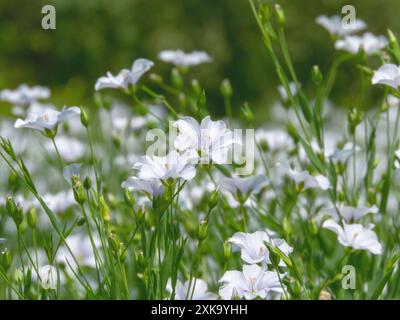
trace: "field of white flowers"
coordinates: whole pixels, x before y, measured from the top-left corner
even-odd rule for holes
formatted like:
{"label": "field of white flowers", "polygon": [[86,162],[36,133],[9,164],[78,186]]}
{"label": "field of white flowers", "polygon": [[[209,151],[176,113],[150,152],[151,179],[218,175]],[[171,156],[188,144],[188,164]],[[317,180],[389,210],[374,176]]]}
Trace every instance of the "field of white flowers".
{"label": "field of white flowers", "polygon": [[[191,69],[214,63],[212,57],[201,51],[186,53],[180,50],[164,50],[154,60],[139,58],[124,70],[108,72],[94,83],[95,108],[52,105],[50,91],[47,87],[25,85],[0,91],[0,99],[9,104],[12,116],[0,118],[0,299],[246,299],[400,299],[399,238],[400,165],[399,132],[400,106],[400,46],[393,32],[380,36],[369,33],[367,23],[358,19],[348,27],[339,16],[317,18],[315,28],[325,28],[327,45],[333,42],[336,51],[330,69],[323,73],[317,65],[310,70],[315,91],[305,93],[293,65],[285,33],[285,14],[280,6],[264,6],[249,0],[268,59],[272,60],[281,85],[278,89],[281,99],[273,105],[269,121],[258,128],[254,124],[257,115],[247,103],[242,107],[240,120],[232,116],[234,89],[228,79],[222,82],[220,92],[225,102],[225,119],[210,117],[207,96],[201,83],[191,76]],[[340,108],[329,101],[337,72],[345,63],[359,71],[360,85],[359,92],[348,92],[354,103],[352,108]],[[371,106],[366,103],[366,96],[373,86],[380,89],[379,105]],[[171,78],[165,79],[156,73],[160,64],[171,65]],[[120,96],[129,97],[130,105],[123,102]]]}

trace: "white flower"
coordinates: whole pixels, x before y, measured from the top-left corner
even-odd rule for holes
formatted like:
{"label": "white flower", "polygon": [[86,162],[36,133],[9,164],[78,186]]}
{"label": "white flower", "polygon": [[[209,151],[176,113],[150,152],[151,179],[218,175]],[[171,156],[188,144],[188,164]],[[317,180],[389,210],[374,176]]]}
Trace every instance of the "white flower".
{"label": "white flower", "polygon": [[291,179],[295,182],[296,186],[301,187],[303,191],[304,190],[312,188],[318,188],[324,190],[331,188],[329,181],[326,177],[321,175],[313,176],[308,172],[307,171],[297,172],[291,169],[289,169],[288,174]]}
{"label": "white flower", "polygon": [[[216,300],[217,296],[215,294],[208,292],[208,288],[207,284],[204,280],[200,279],[193,278],[191,285],[189,290],[189,285],[190,281],[187,281],[183,284],[178,280],[175,287],[175,294],[174,299],[177,300]],[[172,295],[173,290],[170,278],[167,283],[167,291]]]}
{"label": "white flower", "polygon": [[268,179],[262,175],[257,176],[252,176],[244,178],[233,177],[233,178],[222,177],[218,183],[222,190],[230,192],[235,196],[244,200],[248,198],[251,194],[255,194],[261,191],[268,183]]}
{"label": "white flower", "polygon": [[251,300],[257,298],[268,299],[272,299],[278,295],[279,296],[284,292],[277,273],[272,271],[265,271],[264,268],[254,264],[255,265],[243,265],[243,272],[237,271],[227,271],[219,281],[222,285],[219,291],[219,294],[224,300],[228,300],[236,298],[244,298],[247,300]]}
{"label": "white flower", "polygon": [[201,51],[195,51],[191,53],[186,53],[181,50],[165,50],[160,52],[158,56],[160,60],[171,63],[178,67],[186,67],[195,66],[203,63],[207,63],[212,61],[211,57],[205,52]]}
{"label": "white flower", "polygon": [[73,194],[72,190],[67,190],[69,191],[62,191],[58,193],[54,194],[46,194],[42,197],[44,201],[52,211],[56,213],[60,213],[64,212],[70,207],[76,204]]}
{"label": "white flower", "polygon": [[316,18],[316,23],[323,27],[332,35],[340,36],[340,37],[354,33],[362,30],[366,28],[367,26],[365,22],[359,19],[356,20],[355,23],[348,26],[341,20],[343,20],[341,16],[337,15],[330,17],[324,16],[326,15],[322,15]]}
{"label": "white flower", "polygon": [[2,244],[6,242],[7,240],[4,238],[0,238],[0,244]]}
{"label": "white flower", "polygon": [[[336,149],[330,157],[335,164],[339,163],[344,165],[349,159],[349,158],[353,156],[353,143],[349,142],[342,148],[344,149]],[[362,149],[360,147],[356,145],[354,149],[356,153]]]}
{"label": "white flower", "polygon": [[46,110],[41,113],[30,113],[25,120],[19,119],[15,122],[15,128],[30,128],[35,129],[40,131],[44,131],[46,129],[51,130],[55,129],[58,125],[69,117],[75,115],[80,115],[80,107],[64,107],[61,112],[53,109]]}
{"label": "white flower", "polygon": [[373,226],[371,224],[368,228],[364,228],[361,224],[348,224],[343,221],[343,227],[332,219],[328,219],[323,223],[323,227],[332,231],[336,233],[338,237],[338,241],[344,246],[353,248],[359,250],[367,250],[373,253],[378,255],[382,253],[382,247],[378,240],[377,236],[375,232],[371,230]]}
{"label": "white flower", "polygon": [[176,151],[174,150],[165,156],[160,157],[156,156],[147,156],[143,157],[141,161],[135,163],[134,168],[140,170],[138,175],[140,179],[147,180],[155,179],[166,180],[170,178],[175,179],[181,178],[185,180],[191,180],[196,174],[196,169],[192,164],[194,157],[190,152],[181,155]]}
{"label": "white flower", "polygon": [[386,64],[382,66],[376,71],[375,71],[374,75],[372,79],[372,83],[373,85],[380,84],[384,85],[389,86],[395,89],[398,89],[400,85],[400,67],[396,65],[392,64]]}
{"label": "white flower", "polygon": [[[86,236],[82,234],[71,234],[66,240],[67,243],[79,265],[87,267],[96,268],[96,261],[92,243],[89,236]],[[67,263],[76,270],[77,266],[69,251],[65,246],[62,246],[57,253],[57,261],[60,263]],[[101,254],[101,240],[97,235],[93,235],[93,242],[95,246]],[[71,268],[67,267],[67,272],[73,273]]]}
{"label": "white flower", "polygon": [[178,130],[178,132],[174,144],[176,149],[180,151],[191,149],[197,150],[205,163],[209,163],[210,160],[218,164],[225,164],[228,158],[228,152],[230,151],[234,144],[241,144],[240,139],[234,135],[233,131],[229,130],[226,126],[225,122],[221,120],[217,121],[212,121],[210,117],[208,116],[202,120],[200,124],[193,117],[185,117],[175,122],[174,125]]}
{"label": "white flower", "polygon": [[124,188],[126,188],[131,191],[141,191],[151,196],[151,198],[157,197],[163,193],[164,189],[162,183],[157,179],[146,180],[135,178],[137,177],[130,177],[120,185]]}
{"label": "white flower", "polygon": [[26,106],[41,99],[46,99],[50,97],[50,91],[47,87],[37,86],[30,87],[25,84],[22,84],[16,88],[18,89],[13,90],[7,89],[0,91],[0,100],[6,101],[12,104],[20,106]]}
{"label": "white flower", "polygon": [[[325,209],[324,211],[329,214],[332,218],[338,221],[341,217],[342,218],[347,222],[358,220],[365,216],[366,214],[370,213],[374,213],[374,214],[378,213],[378,207],[374,206],[370,208],[366,207],[358,207],[344,206],[340,206],[342,207]],[[340,215],[339,215],[337,211],[339,211]]]}
{"label": "white flower", "polygon": [[[68,136],[62,135],[58,135],[55,139],[56,144],[59,152],[64,160],[68,162],[73,162],[79,160],[84,154],[87,148],[83,143],[76,139]],[[48,152],[53,154],[56,152],[53,145],[51,141],[47,141],[45,144],[45,147]]]}
{"label": "white flower", "polygon": [[[288,256],[293,250],[283,239],[276,239],[272,238],[269,234],[263,231],[257,231],[253,233],[248,233],[238,232],[233,235],[228,241],[237,247],[241,249],[241,257],[243,261],[250,264],[254,264],[264,262],[268,264],[272,264],[269,258],[269,253],[267,247],[265,243],[269,244],[273,247],[280,249],[284,254]],[[280,266],[285,266],[284,262],[280,260]]]}
{"label": "white flower", "polygon": [[[282,101],[287,102],[289,99],[289,97],[286,90],[284,86],[280,85],[279,87],[278,85],[278,90],[280,97],[281,97]],[[291,96],[295,97],[297,94],[297,87],[295,82],[290,82],[289,85],[289,89]]]}
{"label": "white flower", "polygon": [[45,265],[39,269],[39,279],[41,287],[45,290],[50,290],[48,289],[55,290],[57,287],[58,277],[56,268],[53,266],[49,265]]}
{"label": "white flower", "polygon": [[285,149],[291,149],[293,146],[293,142],[290,137],[285,131],[277,130],[270,130],[258,129],[255,134],[255,138],[257,142],[262,146],[267,146],[268,150],[275,151]]}
{"label": "white flower", "polygon": [[383,36],[376,36],[371,33],[367,33],[362,36],[348,36],[343,39],[336,41],[335,48],[339,50],[344,50],[349,52],[353,54],[357,54],[361,49],[364,50],[367,55],[371,55],[385,48],[388,43],[387,39]]}
{"label": "white flower", "polygon": [[145,59],[136,59],[133,64],[131,70],[126,69],[122,69],[115,77],[109,72],[107,72],[107,75],[99,78],[95,85],[95,91],[101,90],[105,88],[122,88],[126,89],[130,85],[135,85],[138,81],[154,64],[152,61]]}

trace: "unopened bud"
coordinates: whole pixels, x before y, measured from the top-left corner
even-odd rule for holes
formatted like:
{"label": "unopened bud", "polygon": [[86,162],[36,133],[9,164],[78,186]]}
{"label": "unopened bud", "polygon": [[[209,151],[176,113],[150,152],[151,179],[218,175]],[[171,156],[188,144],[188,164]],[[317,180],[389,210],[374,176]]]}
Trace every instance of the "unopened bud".
{"label": "unopened bud", "polygon": [[216,207],[219,201],[219,192],[220,191],[216,190],[211,194],[208,205],[209,206],[209,210],[211,210]]}
{"label": "unopened bud", "polygon": [[220,91],[223,96],[227,98],[231,97],[233,93],[232,87],[230,81],[228,79],[224,79],[221,84],[220,87]]}
{"label": "unopened bud", "polygon": [[90,120],[89,122],[89,117],[86,111],[82,108],[81,107],[81,112],[80,117],[82,125],[87,128],[89,126]]}
{"label": "unopened bud", "polygon": [[36,227],[37,219],[37,213],[36,208],[33,207],[28,211],[27,216],[28,225],[33,229]]}
{"label": "unopened bud", "polygon": [[181,88],[183,84],[183,80],[181,75],[178,69],[177,68],[173,68],[172,70],[171,77],[172,82],[175,87],[180,88]]}
{"label": "unopened bud", "polygon": [[205,240],[206,236],[207,238],[208,226],[208,221],[206,220],[202,220],[199,225],[198,230],[198,240],[201,241]]}
{"label": "unopened bud", "polygon": [[279,4],[275,4],[275,11],[278,23],[281,27],[285,25],[285,16],[284,12],[282,8]]}
{"label": "unopened bud", "polygon": [[8,250],[4,250],[6,251],[0,252],[0,263],[5,270],[7,271],[11,266],[12,262],[12,258],[10,252]]}
{"label": "unopened bud", "polygon": [[100,196],[100,203],[99,201],[100,207],[100,211],[103,219],[106,224],[108,224],[110,221],[110,210],[108,206],[105,201],[103,196]]}
{"label": "unopened bud", "polygon": [[87,176],[84,180],[83,185],[86,190],[89,190],[91,187],[92,182],[91,181],[90,177]]}
{"label": "unopened bud", "polygon": [[232,245],[227,241],[225,241],[223,245],[224,255],[224,259],[227,260],[231,257],[232,251]]}
{"label": "unopened bud", "polygon": [[320,69],[318,65],[314,65],[312,69],[312,79],[315,85],[319,85],[321,84],[323,80],[323,76]]}

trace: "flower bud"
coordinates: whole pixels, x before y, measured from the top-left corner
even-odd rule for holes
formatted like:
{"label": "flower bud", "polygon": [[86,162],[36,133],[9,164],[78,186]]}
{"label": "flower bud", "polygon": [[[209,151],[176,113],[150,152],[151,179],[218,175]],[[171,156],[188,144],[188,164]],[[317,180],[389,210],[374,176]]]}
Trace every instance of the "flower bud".
{"label": "flower bud", "polygon": [[72,180],[73,194],[75,199],[78,204],[82,205],[86,200],[86,195],[83,188],[82,183],[79,177],[75,175],[73,175],[71,179]]}
{"label": "flower bud", "polygon": [[221,84],[220,87],[220,91],[223,97],[228,98],[232,96],[233,92],[231,84],[229,80],[228,79],[224,79]]}
{"label": "flower bud", "polygon": [[279,4],[275,4],[275,11],[278,23],[281,27],[285,25],[285,16],[284,12],[282,8]]}
{"label": "flower bud", "polygon": [[121,137],[119,133],[117,132],[113,132],[111,138],[112,138],[112,142],[116,149],[119,149],[121,145]]}
{"label": "flower bud", "polygon": [[128,188],[125,188],[124,193],[124,198],[125,202],[128,206],[133,208],[135,203],[135,199],[133,194],[130,192]]}
{"label": "flower bud", "polygon": [[208,230],[208,221],[206,220],[202,220],[199,225],[198,230],[198,240],[200,241],[204,241],[206,239]]}
{"label": "flower bud", "polygon": [[193,79],[191,82],[191,84],[193,91],[195,95],[195,96],[199,96],[200,95],[202,91],[199,81],[197,79]]}
{"label": "flower bud", "polygon": [[86,219],[85,218],[81,218],[77,221],[77,225],[80,226],[84,225],[86,221]]}
{"label": "flower bud", "polygon": [[16,205],[12,196],[7,196],[6,201],[6,208],[9,216],[12,217],[13,217],[16,206]]}
{"label": "flower bud", "polygon": [[172,70],[171,77],[172,82],[175,87],[180,88],[183,86],[183,80],[178,69],[177,68],[173,68]]}
{"label": "flower bud", "polygon": [[254,120],[254,115],[251,109],[250,108],[249,104],[246,102],[241,109],[242,115],[242,116],[247,123],[252,123]]}
{"label": "flower bud", "polygon": [[108,206],[105,201],[103,196],[100,196],[100,203],[99,201],[100,207],[100,211],[103,219],[106,224],[108,224],[110,221],[110,210]]}
{"label": "flower bud", "polygon": [[219,192],[220,191],[216,190],[211,194],[208,204],[209,208],[209,210],[211,210],[216,207],[219,201]]}
{"label": "flower bud", "polygon": [[28,225],[33,229],[36,227],[37,219],[37,215],[36,208],[33,207],[28,211],[27,216]]}
{"label": "flower bud", "polygon": [[312,79],[315,85],[319,85],[321,84],[323,80],[323,76],[320,69],[318,65],[314,65],[312,69]]}
{"label": "flower bud", "polygon": [[1,252],[0,253],[0,263],[3,268],[7,271],[11,266],[12,262],[12,258],[10,252],[6,249],[5,251]]}
{"label": "flower bud", "polygon": [[232,245],[227,241],[225,241],[223,245],[224,255],[224,259],[227,260],[231,257],[232,251]]}
{"label": "flower bud", "polygon": [[86,111],[82,108],[81,107],[81,112],[80,117],[82,125],[86,128],[88,128],[90,121],[89,122],[89,117]]}
{"label": "flower bud", "polygon": [[157,84],[159,84],[163,83],[163,79],[162,76],[154,73],[152,73],[149,75],[149,79],[153,82]]}
{"label": "flower bud", "polygon": [[87,176],[84,180],[83,185],[86,190],[89,190],[91,187],[92,182],[91,181],[90,177]]}

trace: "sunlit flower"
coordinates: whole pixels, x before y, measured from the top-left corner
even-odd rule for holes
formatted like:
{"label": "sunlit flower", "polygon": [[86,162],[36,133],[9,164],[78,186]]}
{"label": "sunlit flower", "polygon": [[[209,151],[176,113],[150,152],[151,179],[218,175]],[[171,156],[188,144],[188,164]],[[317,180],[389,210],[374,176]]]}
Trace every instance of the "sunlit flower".
{"label": "sunlit flower", "polygon": [[344,50],[353,54],[357,54],[362,49],[367,55],[371,55],[383,49],[387,46],[388,42],[384,36],[376,36],[371,33],[367,33],[362,36],[348,36],[343,39],[338,40],[335,44],[335,48],[339,50]]}
{"label": "sunlit flower", "polygon": [[335,15],[331,17],[327,17],[326,15],[322,15],[316,18],[316,23],[323,27],[332,35],[338,36],[342,37],[362,30],[366,28],[367,26],[365,22],[359,19],[357,19],[352,25],[347,25],[342,21],[343,19],[340,15]]}
{"label": "sunlit flower", "polygon": [[159,156],[146,156],[142,158],[142,160],[135,163],[134,168],[140,170],[138,175],[140,179],[147,180],[155,179],[166,180],[170,178],[175,179],[181,178],[185,180],[191,180],[196,174],[196,170],[192,163],[196,157],[190,152],[181,155],[176,151],[174,150],[165,156],[157,157]]}
{"label": "sunlit flower", "polygon": [[50,97],[50,91],[47,87],[37,86],[30,87],[25,84],[22,84],[14,90],[6,89],[0,91],[0,100],[6,101],[14,105],[21,106],[26,106],[32,103],[42,99],[46,99]]}
{"label": "sunlit flower", "polygon": [[[177,300],[215,300],[218,295],[208,292],[208,287],[205,281],[201,279],[193,278],[189,289],[190,280],[186,281],[183,285],[178,279],[175,288],[175,294],[174,299]],[[171,279],[169,279],[167,285],[167,290],[171,295],[173,291]]]}
{"label": "sunlit flower", "polygon": [[130,85],[135,85],[139,80],[154,64],[152,61],[145,59],[136,59],[133,64],[131,70],[127,69],[122,69],[115,77],[111,72],[107,72],[107,75],[99,78],[95,85],[95,91],[101,90],[107,88],[121,88],[126,89]]}
{"label": "sunlit flower", "polygon": [[400,67],[396,65],[392,64],[384,64],[384,65],[380,67],[377,71],[376,70],[372,79],[372,84],[375,85],[380,84],[385,85],[391,87],[395,89],[398,89],[400,85]]}
{"label": "sunlit flower", "polygon": [[243,265],[243,272],[237,271],[227,271],[219,281],[222,285],[219,291],[219,295],[225,300],[238,299],[236,298],[250,300],[258,298],[265,299],[272,299],[284,293],[278,274],[272,271],[267,271],[262,267],[254,264],[252,265]]}
{"label": "sunlit flower", "polygon": [[180,151],[191,149],[197,150],[200,156],[205,163],[209,163],[210,160],[215,163],[220,164],[224,164],[227,162],[229,153],[234,144],[241,144],[240,139],[234,135],[234,132],[228,129],[224,121],[212,121],[210,117],[208,116],[202,120],[200,124],[193,117],[184,117],[174,123],[174,125],[178,130],[177,136],[174,143],[176,149]]}
{"label": "sunlit flower", "polygon": [[367,207],[358,207],[344,206],[340,206],[337,208],[333,208],[325,209],[324,212],[328,213],[332,218],[338,221],[341,218],[348,222],[352,221],[356,221],[360,219],[369,213],[374,213],[375,215],[379,211],[377,207],[375,206],[369,208]]}
{"label": "sunlit flower", "polygon": [[[284,254],[288,256],[293,250],[283,239],[275,239],[270,236],[267,232],[261,231],[257,231],[253,233],[248,233],[238,232],[233,235],[228,241],[241,250],[241,257],[244,262],[251,264],[259,263],[264,262],[270,265],[269,253],[267,248],[266,243],[281,250]],[[285,266],[284,262],[280,260],[280,266]]]}
{"label": "sunlit flower", "polygon": [[342,226],[331,218],[323,223],[323,227],[332,231],[336,233],[338,237],[338,241],[345,247],[350,247],[357,250],[367,250],[374,254],[378,255],[382,253],[382,246],[378,240],[377,236],[375,232],[371,230],[373,225],[368,226],[368,228],[363,227],[361,224],[348,224],[343,221],[343,226]]}
{"label": "sunlit flower", "polygon": [[165,50],[160,52],[158,56],[160,60],[166,62],[171,63],[178,67],[188,67],[210,62],[212,61],[211,57],[205,52],[201,51],[195,51],[191,53],[186,53],[181,50]]}
{"label": "sunlit flower", "polygon": [[52,110],[53,109],[42,111],[44,112],[36,114],[30,113],[25,120],[19,119],[15,122],[15,128],[30,128],[35,129],[40,131],[44,131],[45,129],[52,130],[56,128],[57,126],[68,118],[72,116],[80,114],[80,107],[64,107],[62,111]]}
{"label": "sunlit flower", "polygon": [[252,194],[258,194],[262,189],[268,185],[268,179],[262,175],[258,176],[251,176],[244,178],[235,177],[231,178],[223,177],[219,180],[218,184],[222,190],[230,192],[235,197],[244,201]]}

